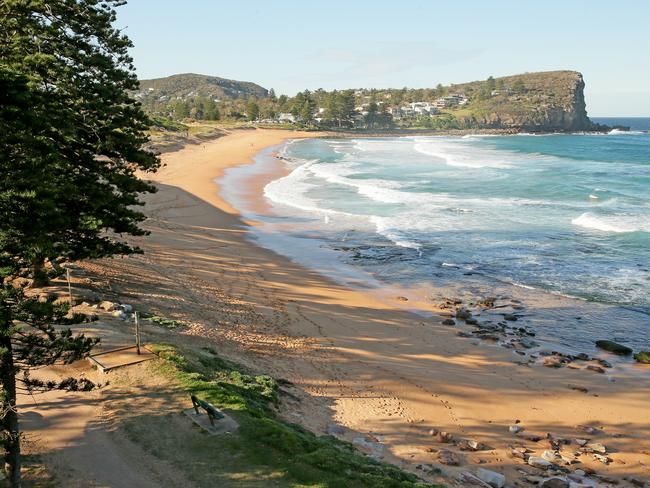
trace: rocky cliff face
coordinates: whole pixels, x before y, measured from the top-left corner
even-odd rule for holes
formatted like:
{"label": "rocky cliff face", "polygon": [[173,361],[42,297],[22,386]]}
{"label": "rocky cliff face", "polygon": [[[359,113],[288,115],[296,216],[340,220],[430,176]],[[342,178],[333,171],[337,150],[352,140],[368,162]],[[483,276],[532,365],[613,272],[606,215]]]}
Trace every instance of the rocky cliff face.
{"label": "rocky cliff face", "polygon": [[593,123],[587,115],[584,93],[585,84],[581,74],[573,71],[555,71],[551,72],[530,73],[495,79],[491,84],[496,87],[488,92],[485,87],[487,82],[474,82],[450,87],[450,89],[468,94],[472,98],[465,112],[462,116],[466,121],[471,121],[483,128],[517,129],[531,132],[580,131],[606,130],[606,128]]}

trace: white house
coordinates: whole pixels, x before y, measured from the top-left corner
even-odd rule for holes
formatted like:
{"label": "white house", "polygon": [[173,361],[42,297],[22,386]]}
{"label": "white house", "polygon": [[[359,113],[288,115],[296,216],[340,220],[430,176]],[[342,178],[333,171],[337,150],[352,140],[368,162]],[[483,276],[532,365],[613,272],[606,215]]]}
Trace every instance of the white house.
{"label": "white house", "polygon": [[293,114],[289,113],[278,113],[277,118],[278,122],[286,122],[295,123],[296,119]]}

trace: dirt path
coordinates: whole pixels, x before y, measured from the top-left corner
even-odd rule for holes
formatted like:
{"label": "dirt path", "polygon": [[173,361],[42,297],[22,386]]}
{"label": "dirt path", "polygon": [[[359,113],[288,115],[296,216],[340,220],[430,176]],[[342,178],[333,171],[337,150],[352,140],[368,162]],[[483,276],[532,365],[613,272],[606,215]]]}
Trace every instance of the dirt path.
{"label": "dirt path", "polygon": [[[42,454],[50,472],[55,473],[57,481],[63,486],[70,488],[101,487],[122,488],[148,488],[190,486],[177,471],[165,466],[117,431],[117,423],[125,418],[124,405],[137,405],[136,411],[141,414],[151,413],[178,412],[178,406],[170,400],[175,396],[151,370],[146,363],[104,374],[93,368],[86,359],[69,366],[49,368],[38,373],[40,378],[59,378],[83,376],[104,386],[92,392],[69,392],[55,391],[34,395],[20,395],[19,400],[19,411],[21,426],[25,434],[24,449],[28,454]],[[93,324],[92,331],[102,330],[114,341],[125,343],[130,340],[121,321],[108,319]]]}

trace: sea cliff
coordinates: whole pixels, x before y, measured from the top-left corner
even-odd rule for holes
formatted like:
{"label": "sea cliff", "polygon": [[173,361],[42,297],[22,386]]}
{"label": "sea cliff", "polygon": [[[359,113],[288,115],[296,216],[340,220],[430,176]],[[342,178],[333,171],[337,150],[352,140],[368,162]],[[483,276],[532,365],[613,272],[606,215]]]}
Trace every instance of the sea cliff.
{"label": "sea cliff", "polygon": [[593,123],[587,115],[584,93],[585,83],[581,73],[573,71],[552,71],[550,72],[529,73],[451,86],[448,90],[468,95],[471,100],[466,107],[453,111],[456,117],[480,128],[509,129],[538,132],[573,131],[606,131],[608,127]]}

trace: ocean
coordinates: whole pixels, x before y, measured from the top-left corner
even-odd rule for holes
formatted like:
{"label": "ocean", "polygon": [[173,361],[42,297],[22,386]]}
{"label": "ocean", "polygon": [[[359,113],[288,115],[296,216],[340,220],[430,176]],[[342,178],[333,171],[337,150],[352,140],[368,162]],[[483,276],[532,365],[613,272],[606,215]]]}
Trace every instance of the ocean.
{"label": "ocean", "polygon": [[630,125],[631,132],[614,131],[604,135],[585,134],[492,136],[423,136],[379,138],[297,140],[261,153],[253,166],[235,168],[225,175],[226,188],[237,188],[237,179],[272,166],[271,152],[279,151],[289,174],[268,182],[263,191],[270,210],[263,215],[250,211],[234,191],[226,195],[246,216],[262,223],[251,232],[259,243],[349,285],[374,288],[395,287],[416,291],[433,305],[446,298],[461,297],[470,300],[492,295],[516,298],[527,306],[522,322],[559,350],[594,352],[594,339],[614,339],[638,349],[650,349],[650,119],[595,119],[600,123]]}

